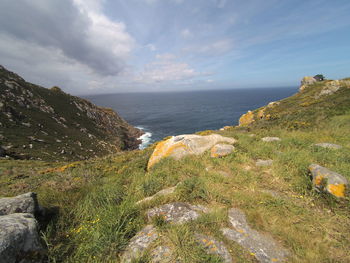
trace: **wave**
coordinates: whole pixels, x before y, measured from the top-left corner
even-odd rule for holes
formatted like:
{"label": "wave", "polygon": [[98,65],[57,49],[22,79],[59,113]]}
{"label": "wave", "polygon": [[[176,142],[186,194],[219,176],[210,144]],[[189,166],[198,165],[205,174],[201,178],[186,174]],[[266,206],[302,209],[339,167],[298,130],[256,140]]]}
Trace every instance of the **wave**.
{"label": "wave", "polygon": [[136,128],[137,128],[145,132],[145,133],[138,138],[139,139],[143,142],[139,145],[139,149],[141,150],[144,149],[148,147],[148,145],[150,145],[152,141],[152,133],[148,131],[146,131],[144,127],[140,126],[136,126]]}

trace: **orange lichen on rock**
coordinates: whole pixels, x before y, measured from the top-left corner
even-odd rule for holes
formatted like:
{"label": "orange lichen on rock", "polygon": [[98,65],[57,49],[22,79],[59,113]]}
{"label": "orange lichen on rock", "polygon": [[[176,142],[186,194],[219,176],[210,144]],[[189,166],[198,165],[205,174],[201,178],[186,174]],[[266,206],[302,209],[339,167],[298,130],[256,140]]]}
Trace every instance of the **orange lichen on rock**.
{"label": "orange lichen on rock", "polygon": [[259,110],[257,114],[257,116],[259,119],[263,119],[265,116],[265,108],[264,108],[260,110]]}
{"label": "orange lichen on rock", "polygon": [[317,176],[316,176],[314,180],[315,185],[321,185],[324,178],[322,177],[324,176],[319,176],[321,175]]}
{"label": "orange lichen on rock", "polygon": [[246,126],[254,122],[255,121],[254,117],[254,113],[252,111],[248,111],[247,113],[242,115],[239,120],[239,126]]}
{"label": "orange lichen on rock", "polygon": [[345,197],[346,186],[343,184],[329,184],[327,188],[328,188],[328,191],[332,194],[337,197]]}

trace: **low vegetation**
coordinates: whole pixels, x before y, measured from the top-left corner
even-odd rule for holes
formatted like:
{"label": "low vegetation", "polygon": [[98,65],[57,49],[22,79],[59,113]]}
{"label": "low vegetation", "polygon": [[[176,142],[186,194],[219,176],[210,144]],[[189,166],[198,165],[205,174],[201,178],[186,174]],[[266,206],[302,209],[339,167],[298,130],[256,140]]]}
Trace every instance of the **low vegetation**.
{"label": "low vegetation", "polygon": [[[350,149],[349,132],[350,128],[349,93],[345,91],[325,97],[323,103],[329,103],[330,114],[321,114],[322,118],[318,118],[321,109],[312,100],[310,91],[310,104],[305,108],[297,95],[281,102],[281,108],[289,106],[293,115],[274,113],[281,117],[271,121],[263,120],[247,127],[233,127],[216,133],[237,139],[236,149],[234,153],[222,158],[212,158],[208,152],[200,156],[190,156],[180,160],[163,159],[147,172],[147,163],[155,145],[143,150],[137,150],[74,163],[54,163],[39,161],[0,160],[0,196],[12,196],[29,191],[37,191],[41,205],[51,208],[52,218],[47,224],[43,224],[42,235],[48,246],[50,262],[116,262],[132,237],[148,223],[144,212],[149,208],[170,202],[181,201],[203,205],[213,210],[194,221],[181,225],[174,225],[154,217],[153,223],[159,231],[164,242],[174,249],[175,254],[185,262],[222,262],[221,258],[203,253],[203,249],[193,238],[193,234],[199,232],[212,236],[225,243],[235,262],[256,262],[254,256],[235,243],[226,239],[219,229],[227,225],[227,210],[233,206],[245,212],[250,225],[256,230],[270,234],[292,253],[289,262],[350,262],[350,201],[348,197],[340,199],[313,190],[307,167],[312,163],[317,163],[341,174],[350,180]],[[176,185],[175,192],[138,205],[136,202],[161,190]],[[324,149],[313,145],[320,142],[331,142],[344,146],[339,150]],[[272,166],[261,167],[255,166],[258,159],[273,159]],[[268,143],[261,141],[264,136],[279,136],[281,141]],[[286,129],[285,123],[304,122],[310,124],[295,127]],[[148,253],[134,262],[149,262]]]}

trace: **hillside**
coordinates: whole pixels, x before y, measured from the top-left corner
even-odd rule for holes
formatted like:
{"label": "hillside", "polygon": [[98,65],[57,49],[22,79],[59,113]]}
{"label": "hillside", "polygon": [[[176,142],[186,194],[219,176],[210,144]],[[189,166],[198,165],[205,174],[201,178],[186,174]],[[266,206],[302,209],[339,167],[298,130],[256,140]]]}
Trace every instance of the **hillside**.
{"label": "hillside", "polygon": [[[45,218],[39,218],[44,242],[48,248],[47,256],[50,262],[183,262],[187,263],[252,262],[350,262],[350,202],[348,185],[333,182],[331,176],[337,176],[346,182],[350,180],[350,92],[349,79],[338,81],[323,81],[304,85],[298,93],[290,97],[249,112],[240,118],[240,126],[225,127],[219,131],[204,131],[194,135],[184,135],[168,138],[145,149],[110,155],[85,161],[56,163],[33,160],[0,160],[0,196],[13,196],[35,190],[42,206],[48,208]],[[323,180],[327,175],[329,180]]]}
{"label": "hillside", "polygon": [[47,89],[27,82],[19,76],[0,66],[0,145],[6,150],[6,154],[12,157],[20,159],[61,160],[80,160],[116,152],[123,150],[136,149],[140,143],[137,139],[143,132],[131,126],[117,114],[113,110],[96,106],[88,101],[65,93],[58,87]]}

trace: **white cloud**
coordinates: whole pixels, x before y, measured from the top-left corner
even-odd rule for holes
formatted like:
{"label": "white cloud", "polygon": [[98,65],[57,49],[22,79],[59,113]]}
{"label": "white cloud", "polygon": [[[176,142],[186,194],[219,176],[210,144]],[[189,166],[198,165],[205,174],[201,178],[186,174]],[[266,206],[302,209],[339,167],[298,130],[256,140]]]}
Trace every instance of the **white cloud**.
{"label": "white cloud", "polygon": [[214,42],[202,45],[197,45],[188,47],[183,49],[183,51],[193,53],[199,53],[207,55],[212,55],[214,56],[223,54],[232,50],[233,46],[232,40],[228,39],[221,39],[223,40],[214,41]]}
{"label": "white cloud", "polygon": [[135,79],[137,82],[148,83],[156,83],[169,82],[189,80],[201,74],[197,72],[186,63],[182,62],[178,62],[173,54],[158,54],[155,61],[149,64],[145,65],[144,70],[137,75]]}
{"label": "white cloud", "polygon": [[193,34],[192,33],[189,29],[183,29],[181,32],[181,36],[184,38],[188,38],[192,37]]}
{"label": "white cloud", "polygon": [[151,51],[156,51],[157,49],[155,45],[153,44],[147,44],[146,47]]}

